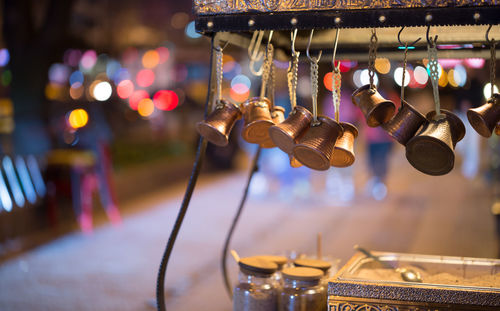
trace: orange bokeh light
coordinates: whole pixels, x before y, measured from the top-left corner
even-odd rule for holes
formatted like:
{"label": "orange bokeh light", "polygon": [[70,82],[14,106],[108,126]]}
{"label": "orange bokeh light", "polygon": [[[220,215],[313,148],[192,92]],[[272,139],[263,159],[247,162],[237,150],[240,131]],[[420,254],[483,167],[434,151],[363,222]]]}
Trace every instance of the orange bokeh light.
{"label": "orange bokeh light", "polygon": [[145,52],[142,58],[142,63],[145,68],[153,68],[157,66],[159,64],[160,60],[160,56],[157,50],[150,50],[146,52]]}
{"label": "orange bokeh light", "polygon": [[140,116],[147,117],[151,115],[154,111],[155,107],[153,101],[149,98],[143,98],[138,104],[137,110]]}

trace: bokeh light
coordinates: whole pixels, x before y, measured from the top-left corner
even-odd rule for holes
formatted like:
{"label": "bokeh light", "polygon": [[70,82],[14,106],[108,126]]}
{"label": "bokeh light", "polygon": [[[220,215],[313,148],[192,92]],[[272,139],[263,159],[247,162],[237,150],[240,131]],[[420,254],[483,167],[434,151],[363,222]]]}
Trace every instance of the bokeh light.
{"label": "bokeh light", "polygon": [[457,86],[462,87],[464,86],[467,80],[467,74],[466,70],[464,66],[460,64],[459,64],[455,66],[453,70],[453,78],[457,85]]}
{"label": "bokeh light", "polygon": [[6,70],[2,73],[1,78],[1,83],[3,86],[7,86],[11,83],[12,79],[12,74],[10,70]]}
{"label": "bokeh light", "polygon": [[458,87],[458,83],[455,80],[455,71],[454,69],[450,69],[447,74],[447,77],[449,85],[453,87]]}
{"label": "bokeh light", "polygon": [[362,70],[356,70],[353,74],[353,81],[354,85],[358,88],[362,86],[361,80],[360,78]]}
{"label": "bokeh light", "polygon": [[69,66],[75,67],[78,66],[79,63],[82,56],[82,52],[80,50],[74,49],[67,49],[64,55],[64,63],[68,65]]}
{"label": "bokeh light", "polygon": [[109,99],[111,97],[112,93],[112,88],[109,82],[105,81],[104,81],[97,83],[94,88],[92,94],[95,99],[99,101],[105,101]]}
{"label": "bokeh light", "polygon": [[120,82],[117,87],[117,94],[120,98],[125,99],[130,97],[134,91],[134,85],[132,81],[128,80],[124,80]]}
{"label": "bokeh light", "polygon": [[[399,67],[395,69],[394,74],[394,79],[397,85],[400,86],[402,85],[403,68],[401,67]],[[405,73],[405,80],[404,85],[405,87],[409,85],[411,78],[409,71],[406,68]]]}
{"label": "bokeh light", "polygon": [[69,124],[72,128],[76,129],[84,127],[88,122],[88,113],[83,109],[75,109],[70,112],[68,119]]}
{"label": "bokeh light", "polygon": [[97,59],[97,55],[95,51],[93,50],[87,50],[82,56],[80,61],[80,65],[83,70],[85,71],[89,71],[93,68],[96,63]]}
{"label": "bokeh light", "polygon": [[333,73],[331,72],[329,72],[324,76],[323,81],[324,86],[327,90],[332,91],[332,81]]}
{"label": "bokeh light", "polygon": [[134,110],[137,110],[139,102],[143,99],[145,98],[149,98],[149,93],[144,90],[135,90],[129,98],[129,107]]}
{"label": "bokeh light", "polygon": [[55,63],[50,66],[48,73],[49,79],[50,82],[54,83],[63,84],[67,83],[67,80],[70,73],[70,69],[65,65],[63,64]]}
{"label": "bokeh light", "polygon": [[195,23],[196,22],[192,21],[188,23],[185,29],[185,32],[188,37],[194,39],[199,38],[202,36],[196,32],[195,27]]}
{"label": "bokeh light", "polygon": [[386,74],[390,72],[391,66],[389,59],[385,58],[376,58],[375,63],[375,68],[378,72],[382,74]]}
{"label": "bokeh light", "polygon": [[155,78],[155,75],[153,71],[149,69],[142,69],[137,73],[136,78],[137,84],[142,87],[147,87],[151,86],[154,82]]}
{"label": "bokeh light", "polygon": [[70,85],[77,83],[83,84],[84,80],[84,76],[83,73],[77,70],[78,71],[75,71],[70,75],[69,80]]}
{"label": "bokeh light", "polygon": [[428,80],[428,76],[427,71],[424,67],[420,66],[416,66],[414,70],[414,78],[417,83],[421,85],[425,85],[426,84]]}
{"label": "bokeh light", "polygon": [[485,59],[479,58],[469,58],[464,61],[466,65],[467,66],[474,69],[478,69],[483,68],[485,63]]}
{"label": "bokeh light", "polygon": [[5,48],[1,48],[3,49],[0,49],[0,67],[4,67],[5,66],[9,63],[10,57],[9,51]]}
{"label": "bokeh light", "polygon": [[170,111],[174,109],[178,106],[179,102],[179,100],[178,96],[174,91],[168,90],[161,90],[157,92],[156,92],[154,96],[153,97],[153,101],[154,105],[157,109],[166,111]]}
{"label": "bokeh light", "polygon": [[115,75],[113,81],[114,79],[115,84],[119,84],[121,81],[126,80],[130,80],[131,78],[131,76],[129,72],[126,68],[121,68]]}
{"label": "bokeh light", "polygon": [[82,97],[84,93],[84,88],[81,82],[76,82],[72,84],[69,90],[70,96],[73,100],[76,100]]}
{"label": "bokeh light", "polygon": [[139,54],[136,48],[132,47],[130,47],[126,49],[122,55],[122,62],[126,65],[130,65],[134,63],[137,59]]}
{"label": "bokeh light", "polygon": [[251,91],[248,91],[244,93],[237,93],[232,87],[229,92],[230,94],[230,98],[236,102],[241,103],[245,101],[249,98],[250,92]]}
{"label": "bokeh light", "polygon": [[121,64],[117,61],[113,59],[111,60],[109,60],[106,65],[106,74],[109,79],[114,80],[115,80],[115,76],[119,73],[121,68]]}
{"label": "bokeh light", "polygon": [[[491,91],[491,83],[488,83],[484,86],[483,90],[483,94],[486,100],[487,100],[492,96]],[[494,93],[499,93],[499,87],[498,89],[497,85],[494,85]]]}
{"label": "bokeh light", "polygon": [[165,47],[161,46],[163,47],[159,47],[155,50],[158,52],[159,58],[159,64],[163,64],[164,63],[169,59],[170,53],[169,49]]}
{"label": "bokeh light", "polygon": [[247,76],[243,75],[236,75],[231,81],[231,88],[238,93],[243,94],[241,93],[246,93],[251,87],[251,82],[249,78]]}
{"label": "bokeh light", "polygon": [[183,12],[178,12],[174,14],[171,19],[171,25],[174,29],[178,29],[179,30],[184,28],[189,20],[189,16],[187,13]]}
{"label": "bokeh light", "polygon": [[151,115],[154,111],[155,107],[153,101],[149,98],[145,98],[141,100],[140,100],[138,104],[137,110],[140,116],[141,115],[143,117],[147,117]]}
{"label": "bokeh light", "polygon": [[441,69],[440,73],[441,73],[438,81],[438,85],[442,87],[445,87],[448,83],[448,77],[447,73],[443,70]]}
{"label": "bokeh light", "polygon": [[160,59],[159,53],[155,50],[149,50],[145,52],[142,58],[142,63],[145,68],[152,68],[156,67],[159,63]]}
{"label": "bokeh light", "polygon": [[438,62],[441,66],[442,67],[446,69],[455,67],[457,65],[462,63],[462,60],[458,59],[450,59],[442,58],[444,59],[439,59]]}
{"label": "bokeh light", "polygon": [[46,86],[45,91],[45,95],[47,99],[52,100],[58,100],[61,95],[62,89],[64,88],[60,85],[55,83],[48,83]]}

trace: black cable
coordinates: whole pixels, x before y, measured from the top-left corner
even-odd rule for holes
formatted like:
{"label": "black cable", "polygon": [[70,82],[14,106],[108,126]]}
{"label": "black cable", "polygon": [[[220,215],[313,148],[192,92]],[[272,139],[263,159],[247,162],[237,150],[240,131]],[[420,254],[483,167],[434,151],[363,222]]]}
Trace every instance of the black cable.
{"label": "black cable", "polygon": [[260,157],[261,151],[261,147],[259,146],[254,157],[250,170],[246,186],[244,190],[243,196],[241,200],[237,211],[232,221],[231,226],[226,238],[222,254],[221,263],[223,277],[227,293],[232,300],[232,286],[231,286],[227,269],[227,258],[229,246],[231,239],[242,212],[244,205],[246,201],[250,186],[254,173],[258,171],[258,162]]}
{"label": "black cable", "polygon": [[[195,161],[185,194],[174,225],[160,263],[157,279],[156,293],[157,305],[157,310],[162,311],[166,311],[165,298],[165,281],[168,262],[176,240],[179,231],[188,208],[201,168],[205,154],[207,142],[203,137],[199,138]],[[214,54],[213,51],[214,41],[214,37],[212,37],[212,44],[210,60],[210,74],[208,84],[208,90],[205,108],[205,118],[207,114],[211,96],[212,84],[212,70]]]}

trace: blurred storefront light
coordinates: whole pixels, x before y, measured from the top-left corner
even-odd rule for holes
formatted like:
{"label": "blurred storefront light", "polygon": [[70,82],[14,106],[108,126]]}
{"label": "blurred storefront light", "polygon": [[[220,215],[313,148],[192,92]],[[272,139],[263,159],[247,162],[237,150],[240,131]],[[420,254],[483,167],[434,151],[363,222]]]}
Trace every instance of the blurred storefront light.
{"label": "blurred storefront light", "polygon": [[120,82],[117,87],[117,94],[120,98],[124,99],[128,98],[133,94],[134,90],[134,85],[132,81],[128,80],[124,80]]}
{"label": "blurred storefront light", "polygon": [[141,115],[143,117],[147,117],[151,115],[154,111],[155,107],[153,101],[149,98],[145,98],[139,101],[137,110],[140,116]]}
{"label": "blurred storefront light", "polygon": [[81,98],[82,97],[84,93],[84,89],[83,85],[80,82],[76,82],[72,84],[69,90],[70,96],[73,100],[77,100]]}
{"label": "blurred storefront light", "polygon": [[[491,83],[487,83],[484,87],[483,90],[483,94],[485,99],[488,100],[491,96]],[[494,85],[494,93],[499,93],[499,89],[497,85]]]}
{"label": "blurred storefront light", "polygon": [[414,77],[417,83],[421,85],[425,85],[426,84],[428,80],[428,76],[427,71],[424,67],[420,66],[416,66],[414,70]]}
{"label": "blurred storefront light", "polygon": [[155,74],[152,70],[148,69],[143,69],[139,71],[136,76],[136,81],[139,86],[144,87],[148,87],[152,85],[154,83],[155,79]]}
{"label": "blurred storefront light", "polygon": [[5,66],[9,63],[10,57],[9,51],[5,48],[1,48],[3,49],[0,49],[0,67],[4,67]]}
{"label": "blurred storefront light", "polygon": [[71,127],[75,129],[81,128],[85,126],[88,122],[88,114],[85,109],[78,108],[80,109],[75,109],[71,111],[68,117],[68,122]]}
{"label": "blurred storefront light", "polygon": [[178,96],[174,91],[168,90],[161,90],[157,92],[156,92],[154,96],[153,97],[153,101],[154,105],[157,109],[166,111],[170,111],[174,109],[178,106],[179,102],[179,100]]}
{"label": "blurred storefront light", "polygon": [[129,98],[129,107],[133,110],[137,110],[138,105],[141,100],[145,98],[149,98],[149,93],[144,90],[135,90]]}
{"label": "blurred storefront light", "polygon": [[80,66],[83,71],[87,72],[91,70],[93,68],[97,61],[97,55],[95,51],[93,50],[88,50],[83,54],[81,59],[80,62]]}
{"label": "blurred storefront light", "polygon": [[155,67],[159,64],[160,60],[160,58],[159,53],[155,50],[149,50],[145,52],[142,58],[142,64],[145,68],[149,68],[150,69]]}
{"label": "blurred storefront light", "polygon": [[195,25],[194,21],[192,21],[188,23],[185,29],[185,33],[189,38],[196,39],[201,37],[201,35],[197,33],[195,29]]}
{"label": "blurred storefront light", "polygon": [[105,101],[109,99],[111,97],[112,93],[112,88],[109,82],[105,81],[102,81],[97,84],[94,88],[92,93],[94,98],[99,101]]}
{"label": "blurred storefront light", "polygon": [[[394,70],[394,80],[398,86],[401,86],[402,83],[403,69],[402,67],[399,67]],[[410,73],[406,68],[405,73],[405,82],[404,86],[406,87],[407,86],[410,84],[411,77]]]}

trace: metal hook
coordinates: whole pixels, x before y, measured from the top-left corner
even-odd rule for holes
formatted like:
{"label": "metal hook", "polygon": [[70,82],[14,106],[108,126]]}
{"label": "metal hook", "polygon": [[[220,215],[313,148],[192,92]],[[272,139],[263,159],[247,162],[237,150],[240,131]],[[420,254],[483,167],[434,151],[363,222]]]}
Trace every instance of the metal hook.
{"label": "metal hook", "polygon": [[488,29],[487,30],[485,35],[486,41],[486,43],[487,41],[490,45],[494,43],[495,39],[493,38],[494,39],[489,39],[489,33],[493,25],[489,25]]}
{"label": "metal hook", "polygon": [[296,55],[297,51],[296,53],[295,46],[296,38],[298,30],[296,28],[294,31],[290,33],[291,37],[291,52],[292,56]]}
{"label": "metal hook", "polygon": [[263,58],[263,52],[259,51],[262,40],[263,39],[264,31],[255,31],[253,34],[252,38],[248,47],[248,55],[251,61],[257,61]]}
{"label": "metal hook", "polygon": [[428,25],[427,27],[426,36],[427,42],[431,47],[435,45],[437,41],[438,37],[438,35],[435,36],[434,39],[430,38],[429,35],[431,25]]}
{"label": "metal hook", "polygon": [[310,34],[307,46],[306,53],[306,54],[308,58],[311,62],[319,62],[319,61],[321,58],[322,54],[322,50],[320,50],[317,58],[315,59],[310,56],[310,47],[314,31],[314,29],[312,29]]}
{"label": "metal hook", "polygon": [[[404,30],[405,26],[403,26],[398,33],[398,39],[400,46],[405,46],[407,45],[402,42],[400,37],[403,30]],[[412,47],[413,46],[422,39],[420,38],[418,38],[418,39],[414,41],[410,44],[408,44],[408,47]],[[436,35],[436,39],[437,41],[437,37]]]}
{"label": "metal hook", "polygon": [[333,70],[336,72],[338,72],[340,64],[340,62],[339,62],[336,67],[335,62],[337,48],[339,36],[339,32],[340,30],[341,29],[337,28],[334,43],[334,47],[333,51],[332,64]]}
{"label": "metal hook", "polygon": [[222,48],[220,45],[216,46],[214,46],[214,50],[218,51],[219,52],[223,52],[224,49],[228,46],[229,42],[230,41],[226,41],[226,42]]}

